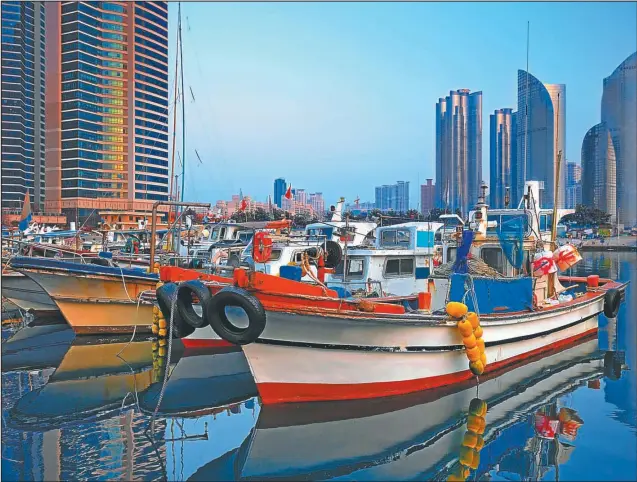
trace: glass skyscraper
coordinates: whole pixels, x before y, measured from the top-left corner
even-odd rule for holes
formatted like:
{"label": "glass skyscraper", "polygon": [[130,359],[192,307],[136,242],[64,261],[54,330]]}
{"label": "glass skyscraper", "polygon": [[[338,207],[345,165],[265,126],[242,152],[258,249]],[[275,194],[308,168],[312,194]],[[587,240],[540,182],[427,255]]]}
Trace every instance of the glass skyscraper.
{"label": "glass skyscraper", "polygon": [[409,181],[397,181],[397,184],[378,186],[375,189],[375,207],[383,211],[387,211],[392,210],[397,213],[406,213],[409,209]]}
{"label": "glass skyscraper", "polygon": [[45,167],[45,127],[44,123],[45,105],[45,9],[43,2],[15,1],[2,1],[1,6],[2,43],[1,54],[1,100],[2,104],[1,131],[2,138],[1,145],[2,206],[6,208],[21,209],[28,189],[33,209],[40,211],[43,209],[45,193],[44,189]]}
{"label": "glass skyscraper", "polygon": [[[558,207],[563,208],[565,204],[566,178],[565,144],[566,88],[565,84],[545,84],[526,71],[518,70],[517,148],[516,176],[517,180],[516,197],[522,197],[525,180],[540,181],[540,205],[545,208],[552,208],[556,199]],[[561,150],[562,155],[561,160],[559,189],[556,198],[554,195],[558,154]]]}
{"label": "glass skyscraper", "polygon": [[511,205],[517,205],[518,199],[514,196],[516,191],[513,187],[516,181],[515,170],[517,126],[515,120],[517,115],[509,108],[495,110],[490,118],[490,205],[494,208],[505,208],[505,200],[506,188],[509,187],[510,201]]}
{"label": "glass skyscraper", "polygon": [[81,223],[96,211],[119,210],[133,214],[148,213],[156,200],[167,200],[169,183],[168,160],[168,21],[167,2],[55,2],[47,3],[47,57],[50,63],[47,75],[47,140],[46,144],[47,190],[46,203],[50,210],[64,212],[70,220],[79,219]]}
{"label": "glass skyscraper", "polygon": [[596,125],[587,132],[584,138],[581,151],[582,173],[582,203],[589,206],[594,207],[611,214],[611,223],[616,221],[616,156],[611,135],[603,122]]}
{"label": "glass skyscraper", "polygon": [[274,204],[280,208],[282,207],[282,198],[285,194],[287,189],[287,185],[284,178],[279,178],[274,181]]}
{"label": "glass skyscraper", "polygon": [[618,222],[629,228],[637,224],[637,74],[637,52],[629,56],[625,61],[620,64],[610,76],[604,79],[601,112],[601,120],[610,133],[616,158],[617,180],[617,190],[616,194]]}
{"label": "glass skyscraper", "polygon": [[461,209],[465,216],[477,201],[482,181],[482,92],[471,93],[467,88],[451,92],[449,96],[439,99],[436,109],[436,204],[440,207],[447,207],[452,210]]}

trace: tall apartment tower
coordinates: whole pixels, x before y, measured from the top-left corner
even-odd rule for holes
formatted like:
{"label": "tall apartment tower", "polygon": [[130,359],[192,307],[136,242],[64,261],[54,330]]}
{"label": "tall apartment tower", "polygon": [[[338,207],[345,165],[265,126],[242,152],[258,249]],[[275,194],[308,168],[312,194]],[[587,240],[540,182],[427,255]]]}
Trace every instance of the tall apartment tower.
{"label": "tall apartment tower", "polygon": [[445,98],[440,98],[436,106],[436,204],[440,207],[446,207],[452,210],[461,209],[465,216],[477,201],[482,180],[482,92],[471,93],[467,88],[453,91]]}
{"label": "tall apartment tower", "polygon": [[604,79],[601,112],[601,120],[610,133],[616,158],[617,180],[616,192],[617,212],[617,221],[627,227],[637,226],[637,78],[637,51],[619,65],[611,75]]}
{"label": "tall apartment tower", "polygon": [[[540,206],[551,209],[556,198],[558,208],[563,208],[565,204],[566,180],[565,140],[566,114],[566,86],[562,84],[545,84],[526,71],[518,70],[517,148],[516,176],[517,180],[516,195],[520,197],[524,194],[523,189],[526,180],[540,181]],[[558,156],[561,150],[560,176],[557,197],[554,193]]]}
{"label": "tall apartment tower", "polygon": [[433,179],[426,179],[426,183],[420,186],[421,191],[420,194],[421,202],[420,211],[423,215],[427,215],[435,206],[435,186],[433,183]]}
{"label": "tall apartment tower", "polygon": [[506,189],[509,188],[509,200],[511,204],[517,204],[516,191],[514,184],[516,183],[516,160],[517,126],[516,122],[517,116],[510,108],[503,108],[495,111],[490,117],[490,202],[492,208],[505,208]]}
{"label": "tall apartment tower", "polygon": [[168,148],[168,22],[167,1],[149,2],[65,2],[46,3],[46,53],[48,64],[46,79],[46,205],[49,210],[66,214],[68,219],[82,222],[105,211],[121,211],[130,215],[150,212],[154,202],[168,199],[169,183]]}
{"label": "tall apartment tower", "polygon": [[2,32],[1,65],[1,100],[2,104],[1,127],[1,176],[2,180],[1,199],[3,208],[21,209],[27,190],[33,210],[41,211],[44,206],[45,154],[45,58],[44,54],[45,36],[45,7],[43,2],[23,1],[4,1],[0,3]]}
{"label": "tall apartment tower", "polygon": [[616,221],[617,196],[616,191],[617,182],[616,171],[616,155],[610,131],[606,127],[604,123],[599,123],[590,129],[586,134],[583,141],[581,153],[582,171],[582,204],[597,208],[611,215],[611,223]]}
{"label": "tall apartment tower", "polygon": [[277,178],[274,182],[274,204],[280,208],[282,207],[282,198],[285,194],[287,189],[287,184],[284,178]]}

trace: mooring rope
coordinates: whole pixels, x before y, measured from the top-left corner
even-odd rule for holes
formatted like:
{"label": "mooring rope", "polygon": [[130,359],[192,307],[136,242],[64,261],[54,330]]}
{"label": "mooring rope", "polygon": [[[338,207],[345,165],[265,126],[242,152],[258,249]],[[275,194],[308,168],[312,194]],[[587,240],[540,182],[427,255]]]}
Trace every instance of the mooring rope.
{"label": "mooring rope", "polygon": [[174,314],[177,298],[177,291],[176,289],[171,299],[170,318],[169,328],[168,335],[168,347],[166,365],[164,377],[157,404],[153,413],[151,424],[151,431],[154,435],[154,426],[157,414],[163,398],[168,379],[168,372],[170,364],[170,360],[172,347],[172,335],[174,318]]}

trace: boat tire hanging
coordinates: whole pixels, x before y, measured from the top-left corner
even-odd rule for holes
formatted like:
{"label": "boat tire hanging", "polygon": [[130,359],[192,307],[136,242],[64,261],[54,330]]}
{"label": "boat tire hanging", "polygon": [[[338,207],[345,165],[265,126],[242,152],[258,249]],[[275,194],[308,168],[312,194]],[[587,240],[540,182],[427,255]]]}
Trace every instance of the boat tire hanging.
{"label": "boat tire hanging", "polygon": [[[218,292],[206,306],[206,318],[213,330],[224,340],[237,345],[244,345],[256,341],[263,331],[266,324],[266,313],[260,301],[246,290],[232,286],[224,288]],[[248,326],[245,328],[240,328],[234,325],[228,318],[226,311],[226,307],[238,307],[244,310],[248,318]]]}
{"label": "boat tire hanging", "polygon": [[[178,286],[174,283],[167,283],[156,289],[156,296],[158,304],[167,323],[170,323],[171,317],[172,298],[177,295]],[[172,332],[173,338],[182,338],[192,334],[195,330],[195,328],[187,324],[181,317],[177,308],[177,302],[175,302],[175,308],[172,319]]]}
{"label": "boat tire hanging", "polygon": [[621,295],[619,290],[612,288],[607,291],[604,297],[604,313],[606,317],[611,318],[616,318],[621,302]]}
{"label": "boat tire hanging", "polygon": [[[206,317],[204,316],[205,308],[212,298],[209,290],[201,281],[195,280],[191,280],[179,285],[177,289],[177,295],[176,308],[179,314],[180,318],[184,320],[187,324],[194,328],[201,328],[207,325]],[[195,312],[192,297],[193,293],[198,299],[203,312],[201,317]]]}

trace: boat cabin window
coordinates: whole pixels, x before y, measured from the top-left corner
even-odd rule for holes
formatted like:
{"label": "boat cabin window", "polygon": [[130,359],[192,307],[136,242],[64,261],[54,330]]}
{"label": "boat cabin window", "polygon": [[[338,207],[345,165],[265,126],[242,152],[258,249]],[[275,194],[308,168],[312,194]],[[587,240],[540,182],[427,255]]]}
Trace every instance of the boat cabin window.
{"label": "boat cabin window", "polygon": [[[361,258],[350,258],[346,260],[348,265],[347,274],[347,279],[362,279],[364,276],[365,264],[365,260]],[[342,278],[343,276],[343,271],[344,261],[342,260],[336,267],[334,272],[335,276]]]}
{"label": "boat cabin window", "polygon": [[282,250],[280,249],[273,249],[270,256],[269,261],[277,261],[281,258]]}
{"label": "boat cabin window", "polygon": [[253,233],[251,232],[241,232],[240,234],[239,232],[238,239],[242,242],[247,244],[248,243],[249,243],[253,236]]}
{"label": "boat cabin window", "polygon": [[414,274],[414,257],[408,258],[391,258],[386,261],[385,266],[384,275],[387,277],[406,276],[410,276]]}
{"label": "boat cabin window", "polygon": [[480,252],[480,256],[483,261],[492,268],[502,274],[505,274],[505,258],[501,248],[499,247],[483,247]]}
{"label": "boat cabin window", "polygon": [[447,250],[447,262],[453,262],[456,260],[456,256],[457,248],[455,247],[449,247]]}
{"label": "boat cabin window", "polygon": [[386,247],[393,246],[410,247],[410,238],[411,234],[409,230],[405,229],[394,229],[392,230],[386,230],[382,231],[381,236],[381,246]]}
{"label": "boat cabin window", "polygon": [[541,213],[539,217],[540,231],[550,231],[552,228],[552,213]]}
{"label": "boat cabin window", "polygon": [[308,228],[306,234],[311,238],[321,238],[321,240],[324,238],[331,241],[333,230],[333,228]]}

